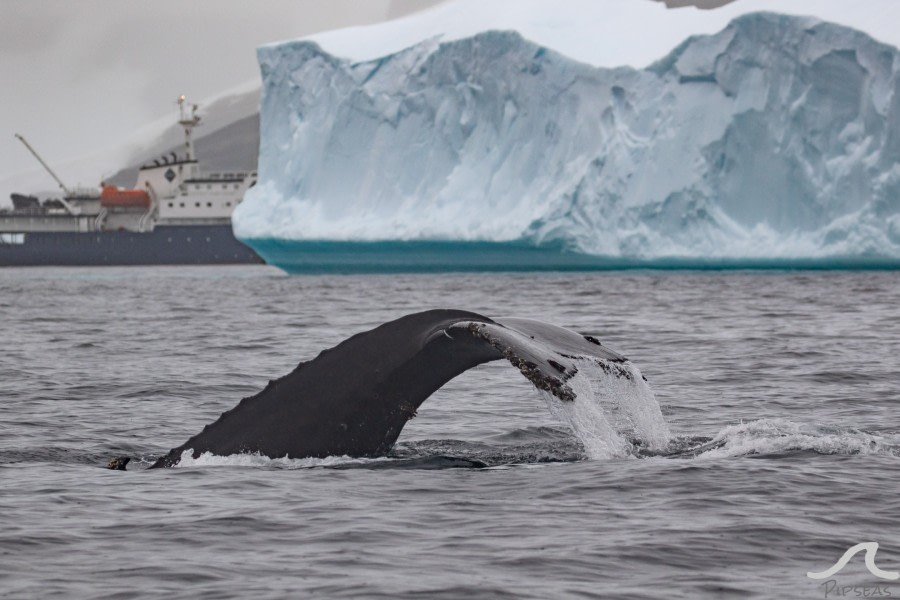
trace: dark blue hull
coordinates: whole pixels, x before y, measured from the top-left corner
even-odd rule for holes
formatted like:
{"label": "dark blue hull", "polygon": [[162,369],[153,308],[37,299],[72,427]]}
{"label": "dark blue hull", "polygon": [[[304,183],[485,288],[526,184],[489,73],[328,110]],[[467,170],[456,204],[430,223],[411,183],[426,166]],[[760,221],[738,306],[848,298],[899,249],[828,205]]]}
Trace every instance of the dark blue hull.
{"label": "dark blue hull", "polygon": [[251,249],[234,238],[231,225],[186,225],[182,226],[158,226],[150,233],[115,231],[87,233],[58,232],[26,233],[20,243],[7,243],[0,236],[0,266],[83,266],[108,265],[246,264],[263,263],[262,259]]}

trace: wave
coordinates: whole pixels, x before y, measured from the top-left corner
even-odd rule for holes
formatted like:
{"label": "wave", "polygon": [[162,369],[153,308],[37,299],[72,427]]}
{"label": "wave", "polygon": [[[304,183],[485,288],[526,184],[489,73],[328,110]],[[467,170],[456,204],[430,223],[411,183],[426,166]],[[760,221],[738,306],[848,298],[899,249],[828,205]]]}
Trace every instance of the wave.
{"label": "wave", "polygon": [[795,422],[785,419],[761,419],[754,421],[727,426],[706,444],[707,449],[695,454],[698,459],[707,459],[762,455],[767,456],[787,455],[802,452],[808,452],[824,455],[852,455],[871,454],[900,456],[900,434],[874,434],[854,429]]}

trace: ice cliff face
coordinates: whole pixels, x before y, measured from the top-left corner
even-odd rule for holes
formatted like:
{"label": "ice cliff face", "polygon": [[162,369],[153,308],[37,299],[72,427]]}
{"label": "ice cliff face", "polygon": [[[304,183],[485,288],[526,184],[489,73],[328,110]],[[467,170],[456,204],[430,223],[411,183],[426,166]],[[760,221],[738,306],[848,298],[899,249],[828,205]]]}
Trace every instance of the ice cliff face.
{"label": "ice cliff face", "polygon": [[811,19],[770,14],[742,16],[717,35],[691,37],[664,59],[643,70],[594,68],[538,46],[511,32],[491,31],[450,43],[425,42],[378,60],[353,64],[329,55],[309,41],[260,48],[263,88],[261,111],[260,181],[234,214],[235,230],[240,237],[303,240],[526,240],[604,256],[649,259],[669,257],[734,258],[900,257],[900,53],[856,31]]}

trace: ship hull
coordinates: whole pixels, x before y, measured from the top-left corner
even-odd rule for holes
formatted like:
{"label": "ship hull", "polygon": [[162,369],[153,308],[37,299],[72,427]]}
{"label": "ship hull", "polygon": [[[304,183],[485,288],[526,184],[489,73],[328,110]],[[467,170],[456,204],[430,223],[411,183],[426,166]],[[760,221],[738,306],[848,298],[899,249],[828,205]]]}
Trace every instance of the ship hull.
{"label": "ship hull", "polygon": [[235,238],[230,224],[215,225],[158,225],[150,234],[125,231],[109,231],[85,233],[71,232],[42,232],[19,234],[22,238],[0,237],[0,266],[53,266],[146,265],[227,264],[246,264],[263,263],[262,259],[251,249]]}

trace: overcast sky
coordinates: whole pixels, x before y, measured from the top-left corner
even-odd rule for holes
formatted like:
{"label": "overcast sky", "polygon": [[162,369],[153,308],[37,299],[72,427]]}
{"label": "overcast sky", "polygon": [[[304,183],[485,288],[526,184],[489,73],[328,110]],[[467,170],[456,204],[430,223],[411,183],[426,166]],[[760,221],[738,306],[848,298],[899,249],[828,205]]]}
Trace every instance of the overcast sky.
{"label": "overcast sky", "polygon": [[435,4],[435,0],[155,0],[0,0],[0,78],[3,88],[0,100],[0,174],[33,169],[38,165],[12,134],[21,132],[51,164],[91,153],[157,118],[176,115],[174,101],[181,93],[198,102],[259,76],[254,49],[264,43],[304,36],[316,32],[350,25],[376,22]]}

